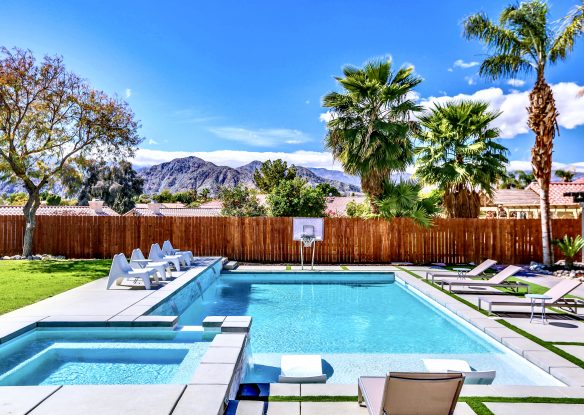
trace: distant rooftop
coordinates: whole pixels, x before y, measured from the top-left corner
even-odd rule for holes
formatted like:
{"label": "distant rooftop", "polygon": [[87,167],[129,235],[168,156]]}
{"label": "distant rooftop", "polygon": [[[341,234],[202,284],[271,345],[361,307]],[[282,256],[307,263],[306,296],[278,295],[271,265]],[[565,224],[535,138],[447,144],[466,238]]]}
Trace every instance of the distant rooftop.
{"label": "distant rooftop", "polygon": [[[37,211],[37,215],[44,216],[119,216],[119,214],[109,207],[103,205],[99,210],[89,206],[53,206],[41,205]],[[0,206],[0,215],[4,216],[13,215],[24,215],[23,206]]]}

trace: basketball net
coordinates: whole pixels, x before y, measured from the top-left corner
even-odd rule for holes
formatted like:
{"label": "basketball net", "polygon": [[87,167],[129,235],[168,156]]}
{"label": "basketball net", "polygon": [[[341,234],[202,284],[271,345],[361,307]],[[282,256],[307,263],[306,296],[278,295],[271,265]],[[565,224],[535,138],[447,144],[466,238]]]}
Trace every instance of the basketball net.
{"label": "basketball net", "polygon": [[302,235],[301,238],[302,243],[305,248],[311,247],[314,243],[316,239],[316,237],[312,235]]}

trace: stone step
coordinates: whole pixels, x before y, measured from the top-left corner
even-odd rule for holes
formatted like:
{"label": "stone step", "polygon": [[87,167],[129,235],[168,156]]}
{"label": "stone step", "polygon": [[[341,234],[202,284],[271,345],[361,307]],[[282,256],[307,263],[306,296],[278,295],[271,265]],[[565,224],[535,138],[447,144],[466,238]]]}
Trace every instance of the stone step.
{"label": "stone step", "polygon": [[223,268],[226,270],[234,270],[238,268],[239,264],[237,261],[230,261],[226,263]]}

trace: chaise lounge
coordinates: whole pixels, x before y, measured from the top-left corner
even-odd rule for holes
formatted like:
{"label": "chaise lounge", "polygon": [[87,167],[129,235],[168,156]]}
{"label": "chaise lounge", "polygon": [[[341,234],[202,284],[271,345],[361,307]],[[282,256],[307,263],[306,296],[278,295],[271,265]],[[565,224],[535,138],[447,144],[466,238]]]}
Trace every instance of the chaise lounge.
{"label": "chaise lounge", "polygon": [[[484,272],[486,272],[489,268],[498,262],[494,260],[488,259],[483,262],[471,270],[464,274],[464,277],[478,277],[482,276]],[[432,283],[434,283],[436,277],[441,278],[446,278],[459,277],[459,274],[445,273],[441,271],[439,272],[426,272],[426,280],[431,279]]]}
{"label": "chaise lounge", "polygon": [[132,269],[128,263],[124,254],[120,253],[121,254],[114,255],[108,278],[107,289],[109,289],[115,283],[118,285],[129,285],[122,282],[126,279],[134,279],[132,286],[139,280],[142,280],[144,285],[145,289],[149,290],[151,287],[150,277],[154,277],[155,283],[158,284],[158,279],[156,276],[157,271],[154,269],[145,269],[138,271]]}
{"label": "chaise lounge", "polygon": [[415,414],[434,415],[453,415],[460,392],[464,382],[464,376],[460,373],[436,373],[392,372],[385,377],[360,377],[358,381],[358,402],[360,406],[366,406],[370,415],[411,415]]}
{"label": "chaise lounge", "polygon": [[[545,297],[546,296],[551,298],[545,302],[545,307],[557,307],[575,313],[579,307],[584,307],[584,301],[573,298],[563,298],[579,286],[581,282],[577,280],[570,279],[566,279],[555,285],[544,293]],[[530,306],[532,303],[530,299],[513,297],[509,298],[501,298],[479,297],[478,302],[479,309],[481,309],[485,302],[488,306],[487,310],[491,315],[493,306]]]}
{"label": "chaise lounge", "polygon": [[520,287],[526,288],[526,292],[529,292],[529,285],[525,283],[514,281],[505,281],[521,270],[521,267],[510,265],[492,277],[486,280],[458,280],[454,281],[448,280],[442,280],[438,281],[442,289],[446,284],[450,292],[452,292],[452,287],[455,286],[482,287],[502,287],[509,288],[514,291],[518,292]]}

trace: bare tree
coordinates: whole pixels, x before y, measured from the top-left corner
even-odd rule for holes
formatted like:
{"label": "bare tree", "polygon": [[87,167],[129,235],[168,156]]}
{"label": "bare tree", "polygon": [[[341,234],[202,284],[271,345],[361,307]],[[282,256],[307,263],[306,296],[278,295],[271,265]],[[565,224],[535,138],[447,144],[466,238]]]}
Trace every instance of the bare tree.
{"label": "bare tree", "polygon": [[0,53],[0,171],[12,180],[21,182],[28,193],[28,199],[24,207],[26,223],[23,247],[23,256],[31,256],[34,231],[36,226],[36,213],[40,203],[40,194],[43,188],[79,166],[86,157],[121,158],[130,156],[141,141],[137,132],[138,124],[126,103],[92,88],[80,77],[66,70],[61,57],[45,57],[38,63],[30,51],[1,48]]}

